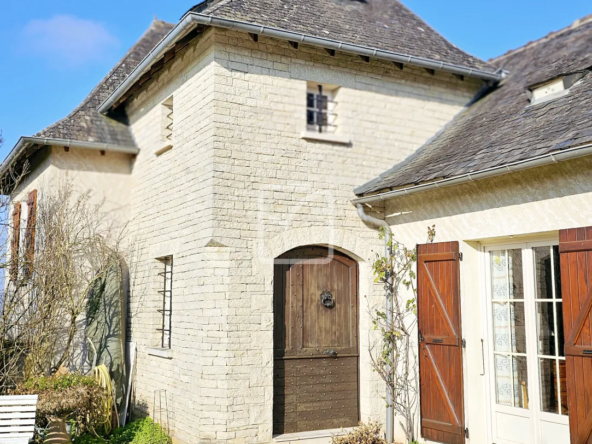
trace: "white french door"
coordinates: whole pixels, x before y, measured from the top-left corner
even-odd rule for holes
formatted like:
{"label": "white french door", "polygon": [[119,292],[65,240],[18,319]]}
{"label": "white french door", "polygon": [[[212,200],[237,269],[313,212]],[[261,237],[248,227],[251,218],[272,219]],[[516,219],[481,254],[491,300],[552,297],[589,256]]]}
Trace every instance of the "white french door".
{"label": "white french door", "polygon": [[562,306],[558,248],[555,243],[538,243],[503,245],[487,248],[485,252],[485,270],[487,294],[486,317],[488,335],[487,342],[488,379],[490,406],[490,441],[495,444],[569,444],[569,433],[566,385]]}

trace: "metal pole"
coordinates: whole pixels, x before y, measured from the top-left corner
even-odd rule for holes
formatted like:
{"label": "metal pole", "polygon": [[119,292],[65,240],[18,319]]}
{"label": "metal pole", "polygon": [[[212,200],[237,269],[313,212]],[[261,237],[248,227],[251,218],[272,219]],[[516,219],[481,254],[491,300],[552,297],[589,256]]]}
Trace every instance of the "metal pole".
{"label": "metal pole", "polygon": [[[387,404],[386,413],[386,439],[388,443],[394,443],[394,408],[393,406],[394,400],[392,396],[392,391],[391,387],[387,386],[386,400]],[[393,319],[393,306],[392,295],[388,283],[386,289],[386,307],[387,325],[391,327]],[[389,228],[385,234],[385,258],[389,259],[391,250],[389,244],[392,238],[392,234]],[[390,361],[394,363],[394,356],[393,351],[391,351]],[[391,373],[390,365],[387,369],[387,375]],[[390,274],[387,279],[391,279]]]}
{"label": "metal pole", "polygon": [[[392,239],[392,232],[389,225],[386,221],[371,216],[365,213],[363,205],[359,203],[356,206],[359,217],[365,222],[378,226],[384,227],[385,231],[385,258],[389,258],[390,250],[389,244]],[[387,386],[386,400],[387,402],[385,427],[386,429],[386,439],[388,443],[394,443],[394,412],[391,388]],[[385,293],[386,301],[387,321],[388,325],[392,325],[392,296],[387,285]],[[394,362],[394,354],[391,354],[391,362]],[[390,372],[390,368],[388,368],[386,372]]]}

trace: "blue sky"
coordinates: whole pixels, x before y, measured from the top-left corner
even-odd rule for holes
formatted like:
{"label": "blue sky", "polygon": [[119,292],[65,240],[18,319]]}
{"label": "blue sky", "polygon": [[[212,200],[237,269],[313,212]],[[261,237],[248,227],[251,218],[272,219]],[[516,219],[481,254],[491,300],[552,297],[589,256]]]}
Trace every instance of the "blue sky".
{"label": "blue sky", "polygon": [[[146,29],[155,15],[164,20],[175,22],[198,0],[118,0],[104,0],[97,2],[75,0],[28,0],[24,1],[4,1],[1,10],[2,24],[0,31],[0,127],[6,141],[0,151],[0,158],[4,158],[21,135],[31,135],[66,115],[78,104]],[[571,0],[559,4],[555,1],[544,0],[403,0],[406,5],[452,42],[464,50],[484,59],[494,57],[570,24],[575,20],[592,13],[592,3],[588,0]]]}

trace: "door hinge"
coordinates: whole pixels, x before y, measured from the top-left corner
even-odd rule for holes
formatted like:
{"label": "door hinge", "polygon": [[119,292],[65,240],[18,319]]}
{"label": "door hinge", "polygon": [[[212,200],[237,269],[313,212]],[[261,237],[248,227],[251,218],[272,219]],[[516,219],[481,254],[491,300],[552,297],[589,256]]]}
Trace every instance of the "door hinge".
{"label": "door hinge", "polygon": [[465,438],[467,438],[468,440],[469,436],[469,428],[465,428]]}
{"label": "door hinge", "polygon": [[459,260],[462,261],[463,261],[463,254],[461,251],[459,254]]}
{"label": "door hinge", "polygon": [[466,339],[463,338],[462,341],[462,348],[466,348]]}

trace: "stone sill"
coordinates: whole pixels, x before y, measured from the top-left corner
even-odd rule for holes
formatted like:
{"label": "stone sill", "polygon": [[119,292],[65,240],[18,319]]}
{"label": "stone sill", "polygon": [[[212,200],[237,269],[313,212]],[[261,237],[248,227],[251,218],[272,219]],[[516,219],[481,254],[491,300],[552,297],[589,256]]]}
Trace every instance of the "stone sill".
{"label": "stone sill", "polygon": [[332,143],[346,145],[350,145],[351,143],[350,139],[346,136],[329,133],[322,133],[311,131],[305,131],[301,133],[301,138],[307,140],[311,140]]}
{"label": "stone sill", "polygon": [[148,354],[149,355],[159,357],[166,359],[172,359],[172,349],[156,348],[147,347],[146,350]]}
{"label": "stone sill", "polygon": [[332,429],[303,432],[284,434],[277,435],[273,436],[273,441],[278,443],[283,442],[283,443],[297,441],[303,441],[304,444],[306,440],[310,440],[322,438],[329,438],[333,436],[340,436],[350,432],[354,428],[341,428],[339,429]]}
{"label": "stone sill", "polygon": [[162,146],[157,150],[155,151],[155,155],[158,156],[159,156],[172,149],[173,147],[172,143],[169,141],[165,142],[164,142]]}

